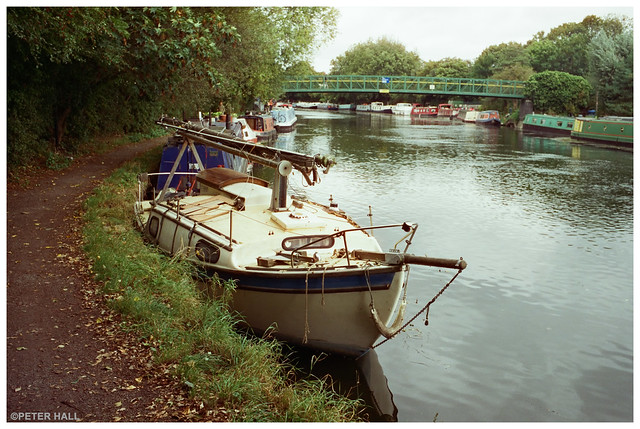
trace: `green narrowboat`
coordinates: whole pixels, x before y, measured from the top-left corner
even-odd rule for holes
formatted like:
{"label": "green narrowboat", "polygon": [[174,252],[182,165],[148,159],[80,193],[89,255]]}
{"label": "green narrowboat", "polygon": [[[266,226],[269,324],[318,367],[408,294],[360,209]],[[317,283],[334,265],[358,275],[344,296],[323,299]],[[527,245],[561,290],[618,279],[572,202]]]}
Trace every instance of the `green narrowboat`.
{"label": "green narrowboat", "polygon": [[633,146],[633,117],[612,117],[592,118],[575,118],[573,129],[571,133],[572,138],[608,143],[626,146]]}
{"label": "green narrowboat", "polygon": [[527,114],[523,121],[523,130],[529,132],[540,134],[562,136],[570,136],[574,125],[575,118],[571,117],[556,116],[541,114]]}

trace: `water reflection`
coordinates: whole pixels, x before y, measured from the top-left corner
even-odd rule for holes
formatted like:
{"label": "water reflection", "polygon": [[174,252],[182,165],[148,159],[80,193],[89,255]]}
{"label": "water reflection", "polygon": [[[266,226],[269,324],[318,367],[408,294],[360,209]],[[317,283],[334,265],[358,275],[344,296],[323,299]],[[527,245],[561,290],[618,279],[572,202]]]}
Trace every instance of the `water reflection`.
{"label": "water reflection", "polygon": [[305,348],[289,347],[294,352],[289,355],[293,365],[304,375],[310,374],[321,379],[327,377],[333,382],[333,386],[337,392],[352,399],[360,399],[365,403],[363,418],[368,421],[375,422],[385,422],[397,421],[397,408],[393,400],[393,395],[389,388],[388,383],[375,351],[371,350],[357,358],[315,352]]}

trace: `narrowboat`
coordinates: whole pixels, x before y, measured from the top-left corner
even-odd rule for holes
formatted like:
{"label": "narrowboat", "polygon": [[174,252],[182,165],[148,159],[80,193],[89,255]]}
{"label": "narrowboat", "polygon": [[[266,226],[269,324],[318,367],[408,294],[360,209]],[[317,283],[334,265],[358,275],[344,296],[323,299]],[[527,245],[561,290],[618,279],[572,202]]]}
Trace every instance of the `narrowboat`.
{"label": "narrowboat", "polygon": [[577,117],[575,119],[571,133],[571,137],[577,139],[599,142],[608,143],[629,147],[633,146],[633,117],[605,117],[599,118]]}
{"label": "narrowboat", "polygon": [[499,112],[495,110],[489,110],[487,111],[483,111],[479,113],[476,119],[476,124],[485,125],[496,126],[500,126],[501,124]]}
{"label": "narrowboat", "polygon": [[[184,141],[182,136],[176,135],[168,138],[163,148],[161,159],[158,169],[161,174],[154,180],[154,184],[157,188],[162,189],[173,166],[177,165],[176,171],[181,173],[174,174],[168,186],[176,190],[177,192],[186,191],[193,186],[193,179],[192,175],[196,171],[197,159],[200,159],[205,169],[208,168],[223,167],[246,173],[250,170],[250,165],[245,158],[235,156],[227,152],[200,144],[194,144],[193,147],[188,147],[181,153]],[[223,128],[217,128],[222,132]]]}
{"label": "narrowboat", "polygon": [[344,103],[346,104],[339,104],[338,107],[339,110],[343,110],[351,111],[355,110],[355,107],[357,107],[353,104],[348,104]]}
{"label": "narrowboat", "polygon": [[392,106],[392,113],[396,115],[410,115],[413,108],[420,105],[417,105],[419,104],[400,102],[402,103],[396,103],[398,104]]}
{"label": "narrowboat", "polygon": [[277,140],[277,132],[274,124],[274,120],[272,116],[267,114],[247,114],[240,117],[245,120],[247,124],[256,134],[258,142],[271,142]]}
{"label": "narrowboat", "polygon": [[442,118],[446,118],[450,119],[458,115],[459,110],[454,108],[451,104],[441,104],[438,106],[437,117]]}
{"label": "narrowboat", "polygon": [[388,105],[384,105],[384,103],[382,102],[375,101],[370,104],[370,111],[373,113],[392,113],[392,107]]}
{"label": "narrowboat", "polygon": [[274,122],[274,126],[278,134],[279,133],[285,133],[293,131],[297,123],[297,117],[294,109],[291,105],[285,104],[276,104],[276,106],[271,110],[271,114],[273,118]]}
{"label": "narrowboat", "polygon": [[371,110],[371,105],[365,103],[363,104],[358,104],[356,107],[356,112],[370,112]]}
{"label": "narrowboat", "polygon": [[[198,143],[244,157],[274,170],[273,186],[265,180],[225,168],[207,168],[198,160],[198,171],[191,176],[193,185],[183,193],[169,187],[178,167],[172,169],[163,187],[150,192],[147,183],[150,173],[140,175],[139,195],[134,207],[138,225],[148,240],[170,255],[179,255],[194,264],[198,271],[232,282],[230,308],[241,316],[240,322],[259,334],[264,333],[291,343],[329,352],[358,355],[370,350],[381,337],[392,338],[405,328],[436,299],[467,265],[463,258],[443,259],[406,253],[419,226],[411,222],[362,227],[336,206],[335,202],[325,205],[288,195],[288,179],[294,175],[311,186],[320,182],[319,172],[327,173],[334,163],[321,155],[311,156],[276,148],[248,143],[227,134],[163,117],[157,124],[174,130],[182,139],[181,152]],[[456,270],[451,280],[415,316],[404,321],[408,292],[407,281],[411,264]],[[398,240],[393,249],[384,252],[372,232],[383,230],[396,231]]]}
{"label": "narrowboat", "polygon": [[541,114],[527,114],[523,120],[523,131],[540,134],[562,136],[570,136],[574,124],[575,118],[571,117],[556,116]]}
{"label": "narrowboat", "polygon": [[300,101],[301,102],[294,103],[293,107],[295,108],[304,109],[317,109],[319,104],[318,102],[314,102]]}
{"label": "narrowboat", "polygon": [[457,118],[463,122],[472,123],[476,122],[476,118],[477,118],[479,112],[477,110],[471,109],[461,109],[458,114]]}
{"label": "narrowboat", "polygon": [[417,106],[412,109],[411,113],[411,117],[419,119],[426,118],[433,118],[437,117],[438,111],[438,107],[434,106]]}

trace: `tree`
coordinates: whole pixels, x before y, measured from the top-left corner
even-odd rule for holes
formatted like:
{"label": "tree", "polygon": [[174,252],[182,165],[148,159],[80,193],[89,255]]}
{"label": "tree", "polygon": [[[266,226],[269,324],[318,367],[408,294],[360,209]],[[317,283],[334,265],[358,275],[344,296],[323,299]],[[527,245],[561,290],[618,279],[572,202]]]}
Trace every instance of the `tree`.
{"label": "tree", "polygon": [[603,18],[591,15],[586,17],[579,23],[566,23],[554,28],[545,37],[544,32],[538,33],[528,46],[528,50],[531,57],[531,65],[536,72],[541,72],[547,70],[563,71],[578,76],[586,77],[589,71],[588,50],[591,39],[601,30],[611,35],[620,34],[625,26],[624,20],[613,17]]}
{"label": "tree", "polygon": [[469,78],[471,75],[471,62],[467,60],[463,60],[458,58],[446,58],[436,61],[430,61],[426,62],[420,73],[421,76],[436,77],[463,78]]}
{"label": "tree", "polygon": [[281,93],[283,79],[288,69],[309,59],[316,46],[329,38],[335,33],[335,9],[319,7],[253,8],[240,8],[231,7],[221,9],[226,17],[238,31],[241,39],[235,46],[223,48],[223,61],[218,64],[219,70],[226,77],[212,97],[216,106],[219,101],[232,104],[237,110],[251,107],[255,98],[267,99],[277,96]]}
{"label": "tree", "polygon": [[405,47],[401,43],[392,41],[383,37],[374,42],[371,40],[365,43],[361,43],[356,45],[338,57],[331,61],[331,74],[344,75],[370,75],[401,76],[416,76],[422,67],[422,62],[416,52],[407,52]]}
{"label": "tree", "polygon": [[473,77],[483,79],[495,79],[494,75],[501,72],[505,69],[518,65],[522,67],[527,67],[530,65],[528,52],[523,45],[515,42],[510,42],[491,46],[485,49],[472,65],[472,73]]}
{"label": "tree", "polygon": [[534,108],[539,111],[554,114],[564,114],[575,115],[588,106],[591,89],[591,85],[583,78],[578,76],[574,76],[564,72],[550,71],[535,74],[525,83],[525,96],[533,100]]}
{"label": "tree", "polygon": [[[212,11],[171,8],[70,8],[8,8],[8,51],[11,56],[8,62],[8,107],[15,122],[9,123],[9,145],[35,145],[14,132],[20,129],[20,112],[28,103],[36,106],[42,116],[33,125],[38,129],[39,139],[52,140],[55,149],[73,149],[77,141],[97,132],[129,132],[148,128],[151,115],[158,117],[161,111],[158,102],[160,94],[171,91],[185,74],[175,73],[184,69],[189,75],[214,81],[218,79],[214,59],[221,53],[219,45],[233,42],[236,34],[220,15]],[[24,89],[35,84],[44,97],[32,94]],[[65,142],[64,135],[70,131],[73,137]]]}
{"label": "tree", "polygon": [[599,114],[608,114],[626,116],[633,116],[633,34],[631,30],[612,36],[601,30],[591,41],[588,49],[589,69],[589,79],[596,91],[597,109]]}
{"label": "tree", "polygon": [[22,158],[48,147],[52,150],[73,150],[85,139],[98,134],[146,131],[161,113],[179,113],[216,105],[218,101],[235,102],[238,107],[257,96],[272,97],[278,94],[285,68],[309,57],[313,47],[330,37],[335,27],[335,9],[323,7],[301,8],[237,8],[87,7],[22,7],[7,9],[7,54],[8,160],[10,164],[23,163]]}
{"label": "tree", "polygon": [[502,69],[491,76],[492,79],[501,80],[507,80],[526,81],[535,73],[531,67],[526,65],[518,64],[513,64]]}

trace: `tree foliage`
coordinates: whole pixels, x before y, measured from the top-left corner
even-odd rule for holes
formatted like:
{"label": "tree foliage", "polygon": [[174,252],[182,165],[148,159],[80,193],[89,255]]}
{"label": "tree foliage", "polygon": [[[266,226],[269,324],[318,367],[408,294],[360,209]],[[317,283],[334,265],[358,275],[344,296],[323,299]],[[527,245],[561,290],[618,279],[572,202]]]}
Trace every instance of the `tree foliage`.
{"label": "tree foliage", "polygon": [[633,116],[633,32],[629,30],[616,35],[611,35],[601,30],[591,41],[588,51],[589,69],[589,80],[597,91],[598,111],[613,115],[628,116]]}
{"label": "tree foliage", "polygon": [[417,75],[422,67],[422,61],[416,52],[408,52],[402,44],[383,37],[374,42],[371,40],[365,43],[358,44],[338,57],[331,61],[331,74],[344,75],[367,75],[410,76]]}
{"label": "tree foliage", "polygon": [[502,72],[506,69],[513,68],[517,65],[521,67],[529,67],[529,56],[524,46],[515,42],[510,42],[490,46],[484,50],[474,63],[472,69],[472,74],[474,78],[487,79],[495,79],[495,75]]}
{"label": "tree foliage", "polygon": [[471,77],[471,70],[472,64],[470,61],[457,58],[446,58],[436,61],[427,61],[422,69],[420,73],[421,76],[436,77],[463,78],[467,78]]}
{"label": "tree foliage", "polygon": [[585,17],[581,23],[566,23],[554,28],[546,35],[542,32],[538,33],[531,42],[528,48],[530,56],[531,65],[536,72],[541,72],[547,70],[563,71],[574,75],[587,77],[589,68],[588,52],[591,39],[601,30],[611,35],[621,34],[626,24],[623,20],[612,17],[603,18],[593,15]]}
{"label": "tree foliage", "polygon": [[579,113],[588,106],[590,93],[592,88],[586,79],[563,72],[551,71],[547,71],[533,75],[526,83],[525,88],[525,95],[532,99],[536,109],[553,114],[564,114],[575,115]]}
{"label": "tree foliage", "polygon": [[221,102],[240,108],[250,99],[278,95],[284,68],[308,58],[313,48],[333,34],[336,12],[333,8],[317,7],[253,8],[169,7],[13,7],[7,9],[7,76],[8,164],[25,163],[24,158],[49,150],[75,150],[87,139],[99,134],[126,133],[147,130],[161,113],[180,114],[214,106]]}

